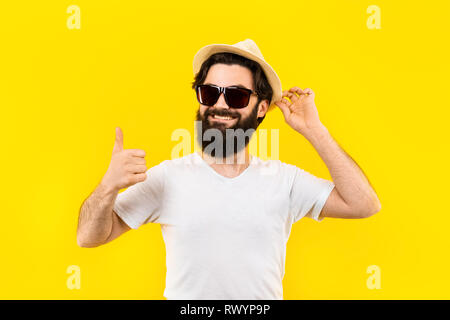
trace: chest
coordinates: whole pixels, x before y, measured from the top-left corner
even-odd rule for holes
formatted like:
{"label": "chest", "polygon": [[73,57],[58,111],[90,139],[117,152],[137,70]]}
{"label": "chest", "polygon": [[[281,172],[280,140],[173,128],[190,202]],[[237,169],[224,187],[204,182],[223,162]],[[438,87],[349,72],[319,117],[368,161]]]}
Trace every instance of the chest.
{"label": "chest", "polygon": [[173,179],[168,182],[165,190],[164,215],[164,221],[160,223],[175,226],[182,232],[196,236],[206,235],[210,237],[219,234],[229,237],[238,236],[244,234],[248,237],[263,238],[271,238],[284,234],[290,229],[289,203],[289,190],[269,177],[250,183],[243,181],[235,181],[228,183],[209,177],[203,177],[199,175],[181,179]]}

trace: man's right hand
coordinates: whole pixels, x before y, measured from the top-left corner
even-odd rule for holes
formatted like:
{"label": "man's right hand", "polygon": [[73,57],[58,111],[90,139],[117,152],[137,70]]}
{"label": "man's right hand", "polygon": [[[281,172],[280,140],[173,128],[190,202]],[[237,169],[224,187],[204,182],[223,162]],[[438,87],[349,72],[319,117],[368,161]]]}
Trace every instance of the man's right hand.
{"label": "man's right hand", "polygon": [[145,158],[145,151],[140,149],[123,149],[123,134],[121,128],[116,126],[116,136],[110,164],[106,173],[102,179],[101,183],[108,188],[117,192],[121,189],[128,187],[145,180],[147,176],[146,172],[147,170]]}

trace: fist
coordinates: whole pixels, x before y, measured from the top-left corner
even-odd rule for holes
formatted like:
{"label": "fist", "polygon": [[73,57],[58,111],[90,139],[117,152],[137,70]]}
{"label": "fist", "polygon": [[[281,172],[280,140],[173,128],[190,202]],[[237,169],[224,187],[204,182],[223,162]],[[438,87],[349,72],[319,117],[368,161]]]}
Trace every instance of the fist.
{"label": "fist", "polygon": [[112,153],[112,157],[107,171],[102,180],[102,184],[118,192],[121,189],[128,187],[145,180],[147,176],[146,172],[147,170],[145,158],[145,151],[140,149],[123,149],[123,134],[119,126],[116,129],[116,134],[114,146]]}

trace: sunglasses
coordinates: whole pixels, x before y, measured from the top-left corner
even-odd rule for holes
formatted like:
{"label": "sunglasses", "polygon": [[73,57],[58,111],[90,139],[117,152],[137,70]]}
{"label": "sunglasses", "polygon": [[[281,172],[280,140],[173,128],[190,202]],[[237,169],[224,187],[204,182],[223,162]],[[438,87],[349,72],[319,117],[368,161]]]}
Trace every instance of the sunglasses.
{"label": "sunglasses", "polygon": [[221,87],[214,85],[195,85],[196,94],[198,102],[204,105],[209,106],[213,106],[218,100],[222,92],[224,93],[225,100],[228,106],[232,108],[245,108],[249,103],[251,95],[257,93],[252,90],[245,88],[233,86],[225,87]]}

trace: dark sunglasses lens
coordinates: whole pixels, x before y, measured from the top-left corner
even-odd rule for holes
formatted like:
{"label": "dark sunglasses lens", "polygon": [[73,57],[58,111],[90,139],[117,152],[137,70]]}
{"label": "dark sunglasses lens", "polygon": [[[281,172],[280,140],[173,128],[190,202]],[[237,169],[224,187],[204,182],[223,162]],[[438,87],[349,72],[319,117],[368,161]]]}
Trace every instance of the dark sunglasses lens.
{"label": "dark sunglasses lens", "polygon": [[249,102],[250,94],[248,91],[242,89],[236,88],[227,88],[226,91],[227,103],[228,103],[230,107],[237,108],[243,108],[247,106]]}
{"label": "dark sunglasses lens", "polygon": [[204,105],[209,106],[213,106],[216,102],[218,99],[219,93],[219,89],[210,86],[204,85],[206,86],[199,86],[197,92],[197,97],[199,102]]}

